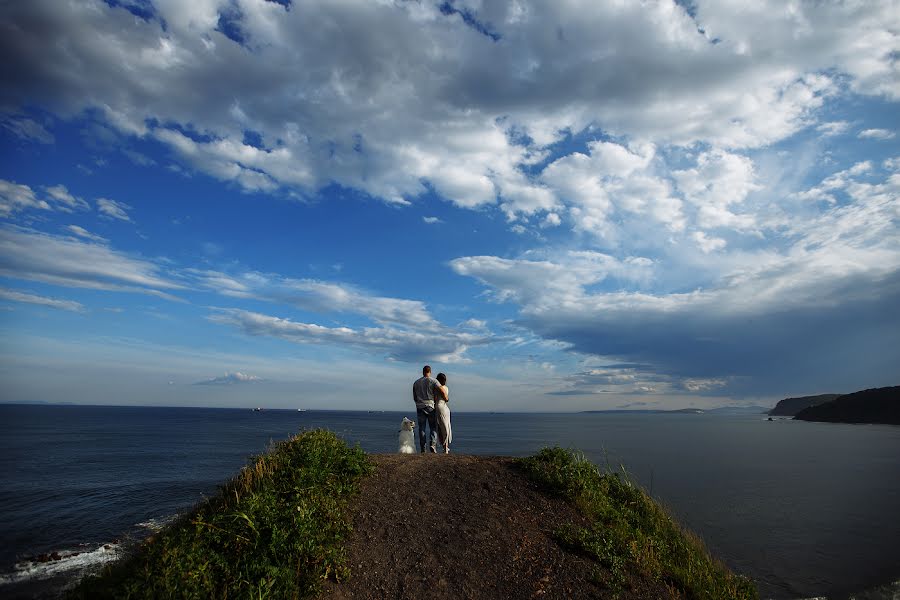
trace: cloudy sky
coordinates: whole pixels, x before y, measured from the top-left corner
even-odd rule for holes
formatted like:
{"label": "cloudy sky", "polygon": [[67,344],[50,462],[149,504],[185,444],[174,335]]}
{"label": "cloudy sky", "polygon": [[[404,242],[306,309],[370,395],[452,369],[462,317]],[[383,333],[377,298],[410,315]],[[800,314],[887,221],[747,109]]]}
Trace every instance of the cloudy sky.
{"label": "cloudy sky", "polygon": [[457,410],[546,410],[770,404],[785,396],[900,384],[900,2],[705,1],[603,2],[297,0],[31,0],[0,3],[0,378],[0,401],[68,401],[77,403],[407,409],[411,382],[425,361],[448,373]]}

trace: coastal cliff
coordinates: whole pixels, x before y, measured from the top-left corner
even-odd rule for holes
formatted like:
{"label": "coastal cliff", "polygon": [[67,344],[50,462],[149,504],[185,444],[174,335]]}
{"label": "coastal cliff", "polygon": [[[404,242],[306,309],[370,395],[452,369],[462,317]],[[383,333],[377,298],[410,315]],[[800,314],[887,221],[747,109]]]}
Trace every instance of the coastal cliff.
{"label": "coastal cliff", "polygon": [[451,597],[458,598],[757,598],[753,584],[712,558],[695,536],[684,530],[654,501],[622,473],[606,473],[573,452],[552,447],[526,459],[456,455],[368,455],[324,430],[303,433],[277,445],[223,487],[222,491],[135,549],[131,556],[83,582],[69,594],[76,598],[150,597],[383,598]]}
{"label": "coastal cliff", "polygon": [[832,401],[807,408],[797,413],[794,419],[809,421],[900,425],[900,386],[875,388],[840,396]]}
{"label": "coastal cliff", "polygon": [[819,395],[787,398],[778,402],[775,407],[767,413],[771,416],[794,416],[799,412],[809,407],[832,401],[839,397],[842,394],[823,394]]}

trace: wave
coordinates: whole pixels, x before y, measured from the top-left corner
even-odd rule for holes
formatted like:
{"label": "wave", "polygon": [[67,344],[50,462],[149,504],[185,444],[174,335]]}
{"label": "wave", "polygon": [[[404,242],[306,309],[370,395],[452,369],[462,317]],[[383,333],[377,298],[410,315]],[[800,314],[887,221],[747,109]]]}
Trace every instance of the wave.
{"label": "wave", "polygon": [[102,544],[92,549],[62,550],[23,559],[16,563],[12,572],[0,573],[0,585],[19,583],[26,581],[54,578],[58,576],[86,572],[117,559],[121,552],[121,543],[112,543]]}
{"label": "wave", "polygon": [[[849,597],[841,596],[850,600],[900,600],[900,579],[887,584],[881,585],[856,593],[849,595]],[[803,598],[799,600],[832,600],[824,596],[818,596],[816,597]]]}
{"label": "wave", "polygon": [[137,523],[136,526],[150,531],[156,533],[162,530],[166,526],[173,522],[179,515],[177,514],[155,518],[151,518],[146,521]]}
{"label": "wave", "polygon": [[177,518],[178,514],[151,518],[134,525],[137,531],[127,535],[124,543],[118,540],[97,544],[80,544],[78,548],[67,548],[32,556],[27,556],[16,562],[11,571],[0,573],[0,586],[60,578],[73,583],[86,575],[95,571],[100,567],[123,556],[127,548],[132,548],[135,542],[139,542],[148,536],[157,533]]}

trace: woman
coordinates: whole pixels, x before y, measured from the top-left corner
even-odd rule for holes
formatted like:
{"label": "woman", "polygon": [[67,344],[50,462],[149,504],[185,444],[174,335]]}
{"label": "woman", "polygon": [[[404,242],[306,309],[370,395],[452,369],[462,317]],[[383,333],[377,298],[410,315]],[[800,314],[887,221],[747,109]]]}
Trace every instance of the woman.
{"label": "woman", "polygon": [[444,449],[444,453],[449,453],[449,446],[452,440],[451,419],[450,410],[448,405],[449,399],[449,390],[446,384],[447,378],[444,373],[439,373],[436,377],[440,385],[437,389],[442,393],[435,395],[435,408],[437,416],[438,432],[439,440]]}

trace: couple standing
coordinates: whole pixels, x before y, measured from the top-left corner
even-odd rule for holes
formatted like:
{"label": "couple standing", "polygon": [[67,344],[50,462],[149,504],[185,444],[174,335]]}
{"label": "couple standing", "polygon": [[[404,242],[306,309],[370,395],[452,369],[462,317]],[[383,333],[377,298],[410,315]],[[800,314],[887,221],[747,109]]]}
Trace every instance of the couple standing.
{"label": "couple standing", "polygon": [[426,436],[425,429],[427,424],[430,430],[430,441],[429,450],[433,453],[437,452],[437,443],[440,443],[445,453],[449,453],[449,446],[452,440],[450,417],[449,400],[449,390],[446,384],[447,378],[443,373],[439,373],[436,378],[431,378],[431,367],[427,365],[423,367],[423,376],[413,384],[413,397],[416,407],[418,422],[418,436],[420,452],[426,452]]}

